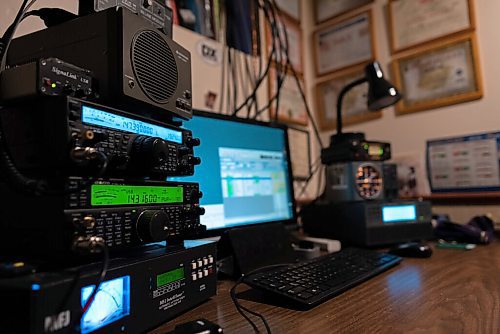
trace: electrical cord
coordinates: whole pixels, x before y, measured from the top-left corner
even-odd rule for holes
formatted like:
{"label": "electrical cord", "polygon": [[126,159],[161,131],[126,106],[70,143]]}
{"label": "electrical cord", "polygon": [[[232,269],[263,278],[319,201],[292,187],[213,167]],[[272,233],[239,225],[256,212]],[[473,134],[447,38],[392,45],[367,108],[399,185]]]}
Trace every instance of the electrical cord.
{"label": "electrical cord", "polygon": [[[307,115],[311,122],[316,138],[321,149],[325,148],[324,147],[321,137],[319,133],[318,127],[315,121],[306,98],[303,87],[301,87],[300,80],[294,67],[290,62],[289,51],[287,47],[285,50],[286,54],[287,64],[292,72],[294,77],[303,101],[305,106]],[[278,7],[278,15],[282,23],[284,23],[281,12]],[[288,42],[288,34],[286,29],[282,29],[284,30],[285,38]],[[276,1],[272,0],[273,4]]]}
{"label": "electrical cord", "polygon": [[[85,313],[91,306],[92,302],[97,294],[107,274],[110,258],[108,249],[104,239],[100,237],[92,236],[94,237],[79,237],[74,241],[72,250],[84,255],[102,253],[102,264],[96,284],[91,294],[76,316],[71,318],[68,327],[73,329],[75,333],[80,333],[80,328],[81,320]],[[68,271],[68,273],[74,273],[74,277],[71,278],[72,282],[58,307],[56,314],[58,314],[64,310],[67,309],[69,301],[74,292],[74,290],[78,288],[78,284],[81,277],[82,271],[81,269]]]}
{"label": "electrical cord", "polygon": [[[12,24],[7,29],[2,37],[2,42],[0,60],[0,74],[5,70],[6,64],[6,55],[12,39],[18,26],[22,20],[24,14],[28,7],[28,0],[23,0],[21,7],[20,7]],[[32,0],[33,3],[37,0]]]}
{"label": "electrical cord", "polygon": [[98,292],[100,287],[104,280],[107,273],[108,268],[109,264],[109,252],[105,243],[101,237],[102,241],[96,242],[95,248],[96,247],[100,248],[103,254],[103,263],[98,280],[91,294],[82,308],[82,318],[91,306]]}
{"label": "electrical cord", "polygon": [[250,317],[243,312],[247,312],[261,319],[266,329],[267,334],[271,334],[271,329],[267,321],[263,315],[257,312],[251,310],[244,306],[239,303],[238,298],[236,292],[236,288],[241,284],[243,284],[243,279],[246,277],[269,270],[274,268],[287,266],[291,263],[287,263],[283,264],[276,264],[258,268],[249,272],[249,273],[243,275],[238,279],[230,290],[230,295],[233,302],[238,312],[243,317],[247,320],[254,330],[255,333],[260,333],[260,332],[257,326]]}
{"label": "electrical cord", "polygon": [[[94,180],[91,178],[74,189],[65,189],[62,191],[54,191],[48,189],[47,181],[42,179],[35,179],[25,176],[22,172],[18,170],[9,153],[4,133],[3,132],[3,125],[0,117],[0,166],[2,166],[8,176],[6,180],[12,187],[25,192],[33,193],[36,195],[46,194],[47,195],[57,195],[74,193],[80,191]],[[96,173],[96,177],[102,177],[106,171],[110,161],[104,153],[97,151],[89,153],[88,160],[95,160],[99,161],[99,171]]]}
{"label": "electrical cord", "polygon": [[[245,63],[245,68],[247,77],[250,77],[252,80],[252,89],[251,91],[253,95],[252,105],[254,105],[256,113],[259,108],[258,105],[258,100],[257,93],[255,90],[255,85],[254,85],[257,79],[257,75],[255,73],[255,68],[254,66],[251,72],[249,64],[250,59],[244,57]],[[258,57],[259,61],[259,71],[260,72],[262,60],[262,57]],[[251,109],[251,107],[248,111],[247,115],[247,119],[250,119]],[[259,77],[261,74],[259,73]]]}
{"label": "electrical cord", "polygon": [[316,173],[320,170],[322,166],[320,162],[321,160],[319,157],[318,159],[314,161],[311,165],[312,170],[311,173],[306,180],[305,180],[303,185],[298,196],[298,198],[302,197],[306,190],[308,185]]}
{"label": "electrical cord", "polygon": [[5,70],[6,66],[7,57],[8,49],[15,33],[19,25],[23,19],[27,17],[26,14],[30,8],[34,5],[37,0],[31,0],[28,4],[28,0],[24,0],[13,22],[7,29],[2,37],[2,40],[0,48],[0,74]]}
{"label": "electrical cord", "polygon": [[[90,308],[100,288],[106,277],[107,271],[108,271],[110,258],[108,249],[104,239],[101,237],[94,236],[90,237],[78,237],[74,242],[72,250],[79,253],[87,255],[90,254],[102,253],[102,264],[97,281],[93,290],[82,307],[79,313],[71,322],[78,321],[74,326],[76,332],[80,332],[79,327],[81,320]],[[68,300],[62,304],[62,309],[67,305]],[[68,299],[69,297],[71,294],[68,294]]]}

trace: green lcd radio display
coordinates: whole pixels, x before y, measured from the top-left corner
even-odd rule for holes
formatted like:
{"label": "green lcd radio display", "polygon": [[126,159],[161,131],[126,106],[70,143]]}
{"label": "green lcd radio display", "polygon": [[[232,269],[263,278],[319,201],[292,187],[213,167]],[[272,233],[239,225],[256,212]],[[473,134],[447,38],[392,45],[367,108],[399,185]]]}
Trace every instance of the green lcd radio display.
{"label": "green lcd radio display", "polygon": [[91,186],[91,206],[125,205],[138,205],[161,204],[183,203],[183,186],[144,186],[122,185],[95,184]]}
{"label": "green lcd radio display", "polygon": [[184,278],[184,269],[185,268],[182,267],[157,275],[157,287],[160,287],[180,280]]}

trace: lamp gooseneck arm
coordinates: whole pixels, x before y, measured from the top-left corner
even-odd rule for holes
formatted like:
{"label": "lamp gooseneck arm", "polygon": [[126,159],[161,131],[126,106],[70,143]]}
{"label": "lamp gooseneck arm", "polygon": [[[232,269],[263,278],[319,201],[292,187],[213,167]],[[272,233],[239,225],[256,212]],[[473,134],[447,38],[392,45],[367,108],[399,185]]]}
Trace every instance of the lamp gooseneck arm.
{"label": "lamp gooseneck arm", "polygon": [[356,86],[364,83],[367,82],[366,76],[350,83],[344,87],[343,88],[340,92],[338,96],[337,103],[337,134],[341,134],[342,132],[342,111],[341,113],[343,99],[347,92],[351,89]]}

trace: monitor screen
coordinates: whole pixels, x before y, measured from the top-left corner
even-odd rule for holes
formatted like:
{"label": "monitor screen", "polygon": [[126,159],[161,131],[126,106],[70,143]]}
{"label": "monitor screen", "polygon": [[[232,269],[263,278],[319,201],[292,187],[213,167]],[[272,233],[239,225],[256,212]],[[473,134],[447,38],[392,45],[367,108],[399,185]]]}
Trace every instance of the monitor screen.
{"label": "monitor screen", "polygon": [[195,167],[195,176],[171,178],[168,180],[198,182],[204,194],[199,203],[207,211],[201,218],[201,223],[207,226],[207,230],[214,230],[260,223],[284,221],[293,222],[295,218],[287,136],[285,127],[273,127],[263,123],[252,122],[203,113],[195,113],[194,117],[183,126],[192,131],[194,136],[200,138],[201,145],[195,148],[195,155],[201,158],[202,163]]}

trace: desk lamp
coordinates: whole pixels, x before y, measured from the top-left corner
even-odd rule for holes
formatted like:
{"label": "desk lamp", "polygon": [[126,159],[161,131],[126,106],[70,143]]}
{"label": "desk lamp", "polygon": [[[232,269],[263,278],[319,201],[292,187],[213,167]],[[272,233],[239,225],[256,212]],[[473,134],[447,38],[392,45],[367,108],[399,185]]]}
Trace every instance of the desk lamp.
{"label": "desk lamp", "polygon": [[[327,171],[327,187],[326,196],[332,201],[345,201],[365,199],[380,199],[383,195],[382,166],[381,162],[391,158],[390,143],[370,141],[365,140],[364,133],[342,133],[342,105],[344,96],[353,88],[366,82],[368,86],[367,108],[372,112],[394,104],[400,100],[401,96],[395,87],[385,79],[382,71],[378,62],[372,62],[365,67],[365,75],[343,87],[338,96],[337,105],[337,133],[331,136],[329,147],[321,150],[321,160],[323,164],[328,166]],[[341,189],[328,182],[338,182],[338,180],[351,180],[351,187],[345,187]],[[353,180],[354,176],[360,179]]]}
{"label": "desk lamp", "polygon": [[353,88],[366,82],[367,82],[369,87],[368,91],[367,106],[370,111],[376,111],[392,105],[398,102],[401,98],[401,96],[395,87],[391,83],[384,79],[383,73],[379,63],[375,61],[375,62],[368,64],[365,68],[365,76],[350,83],[343,88],[338,95],[337,106],[337,133],[331,136],[331,145],[338,144],[350,140],[363,140],[365,136],[361,133],[342,133],[342,104],[344,96]]}

